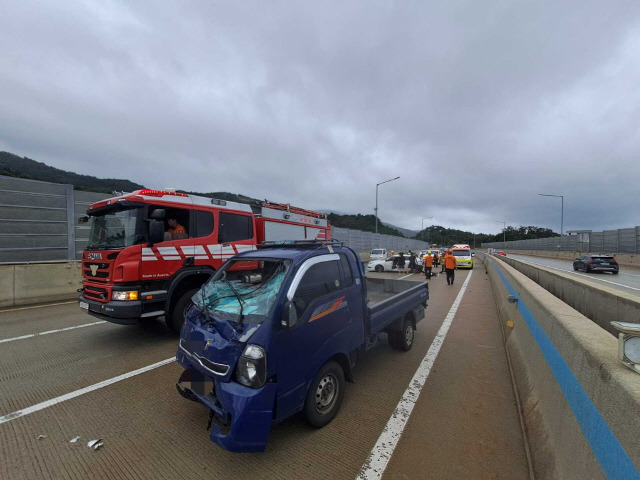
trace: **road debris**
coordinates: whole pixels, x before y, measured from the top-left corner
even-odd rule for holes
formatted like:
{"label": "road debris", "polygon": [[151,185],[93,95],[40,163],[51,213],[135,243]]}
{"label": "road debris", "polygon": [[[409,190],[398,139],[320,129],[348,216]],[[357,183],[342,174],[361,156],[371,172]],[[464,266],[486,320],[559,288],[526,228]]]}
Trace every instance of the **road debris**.
{"label": "road debris", "polygon": [[76,443],[81,437],[79,436],[78,436],[74,437],[74,438],[70,440],[70,443]]}
{"label": "road debris", "polygon": [[97,440],[92,440],[88,442],[87,446],[92,449],[97,450],[104,445],[102,439],[95,439]]}
{"label": "road debris", "polygon": [[39,440],[47,438],[47,436],[45,435],[40,435],[36,438]]}

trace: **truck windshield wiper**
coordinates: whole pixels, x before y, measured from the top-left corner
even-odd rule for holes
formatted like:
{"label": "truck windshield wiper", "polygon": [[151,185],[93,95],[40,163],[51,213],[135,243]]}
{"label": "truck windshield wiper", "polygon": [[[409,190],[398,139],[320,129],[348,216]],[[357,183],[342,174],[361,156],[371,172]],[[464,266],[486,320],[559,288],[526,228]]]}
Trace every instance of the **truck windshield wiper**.
{"label": "truck windshield wiper", "polygon": [[243,310],[244,303],[240,295],[230,281],[226,279],[226,275],[225,275],[222,280],[227,284],[236,297],[238,301],[240,306],[239,323],[239,331],[241,331],[243,326],[243,321],[244,317]]}
{"label": "truck windshield wiper", "polygon": [[207,304],[206,305],[205,289],[205,285],[204,283],[201,287],[200,291],[202,302],[202,310],[204,310],[204,313],[206,318],[207,324],[211,323],[211,319],[209,313],[209,308]]}

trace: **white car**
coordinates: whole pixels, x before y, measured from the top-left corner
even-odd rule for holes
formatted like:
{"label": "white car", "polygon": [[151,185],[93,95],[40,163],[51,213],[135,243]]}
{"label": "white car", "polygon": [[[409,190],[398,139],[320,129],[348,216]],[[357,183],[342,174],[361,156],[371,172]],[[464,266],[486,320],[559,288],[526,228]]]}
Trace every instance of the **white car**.
{"label": "white car", "polygon": [[398,257],[394,255],[394,256],[389,257],[381,259],[377,259],[369,261],[367,265],[367,271],[383,272],[384,271],[392,271],[393,259]]}
{"label": "white car", "polygon": [[[378,259],[369,261],[367,265],[367,271],[383,272],[384,271],[392,271],[393,262],[399,255],[394,255],[383,259]],[[405,253],[404,257],[405,261],[405,269],[409,268],[408,267],[409,261],[409,255]],[[422,263],[421,259],[416,258],[416,265],[421,267]]]}

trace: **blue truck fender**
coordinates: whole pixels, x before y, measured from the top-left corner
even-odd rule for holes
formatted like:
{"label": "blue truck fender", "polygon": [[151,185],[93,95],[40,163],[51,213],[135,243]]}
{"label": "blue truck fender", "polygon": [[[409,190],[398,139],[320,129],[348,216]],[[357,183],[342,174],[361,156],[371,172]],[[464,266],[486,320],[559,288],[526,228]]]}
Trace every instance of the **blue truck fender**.
{"label": "blue truck fender", "polygon": [[408,317],[412,324],[414,330],[418,329],[417,328],[417,323],[423,319],[425,310],[424,306],[420,305],[403,315],[399,317],[392,322],[385,330],[388,331],[401,331],[403,327],[404,319]]}

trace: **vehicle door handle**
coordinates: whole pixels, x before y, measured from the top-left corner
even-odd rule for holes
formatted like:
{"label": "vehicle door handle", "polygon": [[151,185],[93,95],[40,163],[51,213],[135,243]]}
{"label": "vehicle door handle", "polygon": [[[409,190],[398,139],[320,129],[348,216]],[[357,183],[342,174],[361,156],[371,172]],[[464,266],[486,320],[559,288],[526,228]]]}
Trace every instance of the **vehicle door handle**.
{"label": "vehicle door handle", "polygon": [[228,243],[226,243],[221,245],[224,247],[227,247],[231,245]]}

